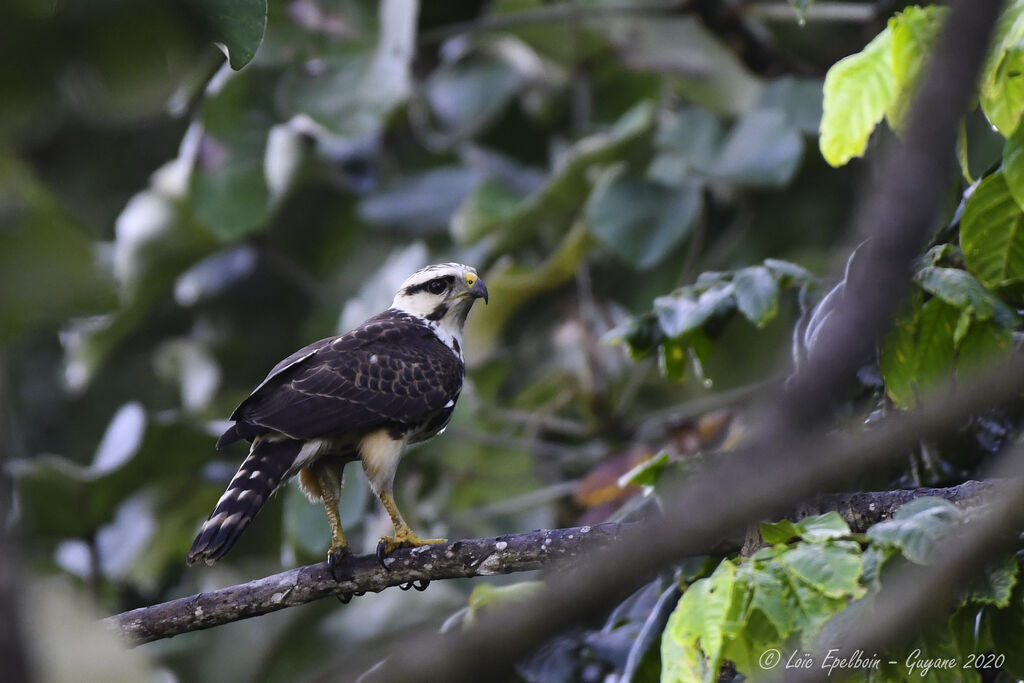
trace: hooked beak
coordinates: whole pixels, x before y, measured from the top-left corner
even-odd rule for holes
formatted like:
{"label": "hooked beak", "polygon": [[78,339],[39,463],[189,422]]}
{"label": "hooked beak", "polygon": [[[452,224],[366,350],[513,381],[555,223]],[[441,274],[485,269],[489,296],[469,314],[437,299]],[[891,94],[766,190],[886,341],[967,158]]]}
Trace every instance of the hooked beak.
{"label": "hooked beak", "polygon": [[476,279],[468,291],[469,295],[476,298],[482,298],[486,305],[488,302],[488,291],[484,283],[481,279]]}

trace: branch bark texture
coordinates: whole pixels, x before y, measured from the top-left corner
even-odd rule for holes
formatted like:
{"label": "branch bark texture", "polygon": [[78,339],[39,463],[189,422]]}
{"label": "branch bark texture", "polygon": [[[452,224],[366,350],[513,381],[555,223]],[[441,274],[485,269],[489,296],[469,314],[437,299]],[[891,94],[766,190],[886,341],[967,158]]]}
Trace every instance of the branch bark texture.
{"label": "branch bark texture", "polygon": [[[333,578],[326,563],[305,566],[246,583],[118,614],[104,621],[130,642],[141,644],[252,617],[336,595],[345,596],[365,592],[378,592],[387,588],[415,582],[512,573],[554,567],[579,557],[584,551],[607,545],[631,525],[625,524],[606,524],[457,541],[449,544],[397,551],[386,559],[387,569],[381,567],[374,556],[351,556],[341,568],[351,578],[338,584]],[[789,517],[794,520],[832,510],[843,516],[855,532],[863,532],[874,523],[889,518],[902,504],[923,496],[938,496],[963,506],[973,505],[994,487],[992,483],[972,481],[952,488],[927,488],[869,493],[819,495],[796,508]],[[707,549],[724,554],[740,549],[738,539]]]}

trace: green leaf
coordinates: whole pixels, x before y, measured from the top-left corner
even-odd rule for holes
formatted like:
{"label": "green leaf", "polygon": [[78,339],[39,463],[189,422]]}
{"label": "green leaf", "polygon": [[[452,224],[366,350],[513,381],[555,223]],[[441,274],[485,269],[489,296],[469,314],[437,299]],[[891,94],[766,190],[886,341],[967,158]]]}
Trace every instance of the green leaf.
{"label": "green leaf", "polygon": [[896,80],[898,96],[887,114],[887,118],[891,127],[898,130],[902,127],[916,91],[916,81],[921,69],[930,53],[935,40],[948,12],[948,8],[935,6],[921,7],[911,6],[889,19],[888,28],[892,33],[892,58],[893,72]]}
{"label": "green leaf", "polygon": [[734,284],[725,282],[715,284],[698,295],[692,288],[686,288],[674,294],[656,298],[653,303],[658,320],[665,334],[671,337],[677,337],[698,328],[714,316],[723,315],[735,309]]}
{"label": "green leaf", "polygon": [[1002,172],[996,172],[982,180],[966,202],[961,221],[961,244],[968,269],[976,275],[986,287],[992,288],[1024,280],[1024,214],[1010,192],[1006,177]]}
{"label": "green leaf", "polygon": [[812,544],[806,543],[798,545],[779,557],[779,561],[794,575],[804,581],[815,590],[830,598],[861,597],[866,591],[859,581],[863,566],[862,559],[859,553],[837,545],[829,544]]}
{"label": "green leaf", "polygon": [[503,184],[495,180],[485,179],[479,183],[451,217],[450,228],[452,238],[459,242],[469,243],[475,241],[479,236],[488,234],[498,229],[513,216],[522,199],[521,195],[509,189]]}
{"label": "green leaf", "polygon": [[875,592],[881,589],[881,576],[887,562],[899,553],[891,547],[880,547],[876,545],[869,545],[862,555],[864,565],[860,581],[871,592]]}
{"label": "green leaf", "polygon": [[862,156],[872,132],[895,101],[898,86],[892,64],[892,33],[887,27],[860,52],[842,59],[830,68],[825,78],[823,112],[819,141],[821,153],[829,164],[836,167],[846,164],[851,158]]}
{"label": "green leaf", "polygon": [[725,139],[711,172],[717,178],[740,185],[753,186],[781,187],[787,185],[794,176],[802,158],[804,146],[803,137],[788,119],[783,111],[775,109],[756,109],[744,113]]}
{"label": "green leaf", "polygon": [[1013,329],[1000,326],[990,321],[972,323],[962,339],[957,354],[956,371],[958,379],[964,379],[969,372],[992,365],[999,357],[1008,355],[1013,350]]}
{"label": "green leaf", "polygon": [[766,324],[775,318],[778,312],[779,302],[779,286],[777,280],[766,266],[752,266],[739,270],[734,274],[733,281],[737,306],[742,314],[759,328],[763,328]]}
{"label": "green leaf", "polygon": [[666,683],[689,683],[712,680],[716,674],[717,665],[713,670],[697,645],[697,636],[683,625],[693,619],[694,599],[689,600],[684,612],[682,599],[704,580],[700,580],[688,589],[671,615],[662,633],[661,648],[661,673],[660,680]]}
{"label": "green leaf", "polygon": [[851,535],[851,531],[845,520],[836,511],[830,511],[825,514],[807,517],[796,522],[785,520],[773,523],[761,522],[760,531],[763,540],[768,544],[786,543],[794,539],[798,538],[811,542],[822,542],[846,537]]}
{"label": "green leaf", "polygon": [[628,485],[649,486],[654,486],[670,464],[668,451],[661,452],[636,466],[621,476],[618,481],[620,488]]}
{"label": "green leaf", "polygon": [[410,67],[415,50],[415,37],[419,3],[405,0],[385,0],[379,3],[379,34],[375,45],[356,43],[345,50],[323,55],[312,65],[305,60],[296,60],[279,82],[276,101],[287,116],[302,114],[310,116],[332,131],[351,139],[371,138],[380,133],[392,112],[407,100],[412,90]]}
{"label": "green leaf", "polygon": [[750,583],[753,589],[753,596],[751,602],[751,609],[760,611],[769,621],[777,632],[780,641],[785,641],[793,631],[797,624],[797,610],[796,597],[789,584],[771,572],[762,570],[748,571]]}
{"label": "green leaf", "polygon": [[654,106],[649,102],[641,102],[623,115],[608,132],[595,134],[580,140],[564,155],[558,168],[547,180],[542,187],[522,201],[504,223],[476,224],[477,230],[470,234],[455,235],[468,242],[476,242],[491,233],[495,236],[491,248],[497,252],[510,250],[543,232],[564,233],[567,225],[571,224],[592,188],[592,170],[596,165],[609,163],[631,157],[635,153],[646,153],[655,125]]}
{"label": "green leaf", "polygon": [[676,608],[679,618],[673,626],[671,635],[678,641],[691,646],[698,644],[708,660],[707,671],[717,672],[730,615],[734,613],[736,566],[728,560],[723,560],[710,578],[698,580],[686,590]]}
{"label": "green leaf", "polygon": [[689,185],[695,177],[708,174],[713,167],[723,135],[722,126],[717,117],[706,109],[697,107],[688,107],[669,117],[659,126],[655,141],[658,152],[647,171],[648,177],[652,180],[670,185]]}
{"label": "green leaf", "polygon": [[1007,5],[996,26],[989,55],[984,67],[980,81],[979,100],[984,114],[1005,138],[1010,138],[1018,128],[1024,108],[1024,49],[1020,46],[1024,38],[1024,5],[1018,2],[1012,2]]}
{"label": "green leaf", "polygon": [[[48,538],[87,537],[112,520],[117,509],[123,501],[143,487],[158,486],[172,489],[193,484],[196,472],[211,456],[213,446],[211,438],[196,425],[185,422],[157,423],[152,421],[144,425],[144,433],[129,439],[120,430],[114,431],[115,420],[111,420],[112,439],[134,442],[116,460],[105,462],[98,447],[96,460],[92,466],[84,467],[60,456],[46,455],[19,462],[12,467],[23,523],[33,534]],[[54,505],[54,500],[63,501],[60,506]],[[176,454],[172,459],[167,457],[168,452]],[[116,443],[115,447],[124,447],[125,443]],[[67,514],[68,509],[76,511],[73,515]]]}
{"label": "green leaf", "polygon": [[[700,104],[715,112],[739,114],[749,109],[762,90],[762,83],[745,66],[731,49],[725,45],[695,17],[683,15],[665,16],[620,15],[613,18],[600,18],[592,24],[607,35],[627,67],[643,71],[666,72],[673,76],[672,83],[685,100]],[[696,63],[700,68],[694,69]]]}
{"label": "green leaf", "polygon": [[788,122],[800,133],[808,135],[817,135],[820,126],[822,115],[823,78],[807,78],[788,75],[772,80],[764,90],[756,105],[759,110],[775,109],[783,112]]}
{"label": "green leaf", "polygon": [[899,408],[908,408],[916,406],[919,398],[938,382],[946,380],[954,368],[955,354],[954,332],[960,314],[959,310],[934,297],[922,306],[916,305],[910,313],[899,317],[895,322],[894,329],[884,340],[879,359],[879,366],[884,378],[887,394]]}
{"label": "green leaf", "polygon": [[937,556],[942,542],[959,523],[964,514],[955,505],[941,498],[926,497],[914,500],[901,507],[894,515],[892,519],[875,524],[867,532],[868,538],[875,543],[898,548],[907,559],[918,564],[930,564]]}
{"label": "green leaf", "polygon": [[784,519],[777,522],[760,522],[759,529],[762,538],[767,545],[784,544],[800,537],[800,532],[795,523],[789,520]]}
{"label": "green leaf", "polygon": [[695,186],[673,189],[629,173],[623,165],[616,165],[603,173],[598,180],[585,207],[585,216],[592,233],[605,245],[636,268],[649,269],[661,262],[678,245],[687,237],[693,226],[700,207],[701,196],[699,188]]}
{"label": "green leaf", "polygon": [[483,129],[504,110],[522,86],[523,78],[513,65],[495,55],[478,54],[453,63],[444,63],[431,74],[425,85],[425,93],[433,111],[445,129],[461,136],[471,135]]}
{"label": "green leaf", "polygon": [[203,138],[195,169],[191,177],[191,194],[196,216],[223,242],[233,242],[264,227],[271,211],[270,191],[265,176],[264,167],[271,124],[269,117],[251,114],[252,109],[262,110],[271,106],[272,94],[260,71],[248,71],[229,78],[218,91],[207,96],[202,104],[199,119],[203,127]]}
{"label": "green leaf", "polygon": [[[829,596],[790,570],[781,563],[769,566],[768,570],[788,584],[794,595],[796,622],[794,630],[801,634],[801,641],[806,647],[810,646],[821,627],[849,604],[849,598]],[[807,546],[817,548],[821,546]]]}
{"label": "green leaf", "polygon": [[681,382],[687,377],[688,347],[682,337],[664,339],[660,347],[658,361],[663,375],[669,380],[675,382]]}
{"label": "green leaf", "polygon": [[1001,327],[1016,327],[1019,322],[1019,318],[1014,310],[989,291],[971,274],[961,269],[929,266],[922,269],[915,275],[915,279],[925,291],[958,308],[966,310],[973,319],[982,320],[994,319]]}
{"label": "green leaf", "polygon": [[28,329],[46,325],[56,325],[67,316],[96,314],[115,308],[117,301],[113,280],[99,265],[95,257],[94,246],[85,231],[34,176],[30,169],[0,148],[0,285],[0,347]]}
{"label": "green leaf", "polygon": [[968,600],[978,603],[993,605],[998,608],[1004,608],[1010,605],[1011,597],[1019,578],[1020,570],[1020,564],[1014,555],[1007,555],[991,563],[986,568],[979,579],[973,585],[968,596]]}
{"label": "green leaf", "polygon": [[1008,189],[1019,209],[1024,211],[1024,128],[1019,128],[1006,142],[1003,148],[1002,158],[1003,162],[1002,169]]}
{"label": "green leaf", "polygon": [[267,20],[267,0],[191,0],[191,4],[204,16],[211,26],[215,40],[224,46],[232,69],[239,70],[252,60],[263,39]]}
{"label": "green leaf", "polygon": [[[1019,580],[1007,606],[997,610],[985,608],[985,613],[990,619],[991,648],[996,653],[1005,656],[1004,669],[1016,679],[1024,678],[1024,649],[1019,646],[1024,640],[1024,587]],[[960,611],[968,611],[966,616],[971,617],[980,609],[969,604]],[[986,652],[985,643],[980,647],[975,647],[967,652]],[[973,640],[965,643],[965,647],[976,646]],[[969,623],[973,626],[975,620],[971,619]]]}
{"label": "green leaf", "polygon": [[830,511],[825,514],[807,517],[796,523],[802,539],[813,542],[817,542],[849,536],[852,532],[845,520],[836,511]]}
{"label": "green leaf", "polygon": [[764,260],[764,266],[768,268],[777,279],[781,287],[787,287],[796,284],[800,285],[804,284],[817,282],[817,277],[808,270],[801,266],[787,261],[769,258]]}
{"label": "green leaf", "polygon": [[[460,166],[446,165],[432,168],[424,172],[408,174],[394,183],[360,202],[358,209],[360,217],[370,222],[412,232],[439,232],[447,229],[460,207],[466,204],[465,198],[471,193],[478,176],[471,170]],[[487,180],[480,184],[489,186],[488,193],[501,191]],[[494,196],[489,193],[488,200]]]}

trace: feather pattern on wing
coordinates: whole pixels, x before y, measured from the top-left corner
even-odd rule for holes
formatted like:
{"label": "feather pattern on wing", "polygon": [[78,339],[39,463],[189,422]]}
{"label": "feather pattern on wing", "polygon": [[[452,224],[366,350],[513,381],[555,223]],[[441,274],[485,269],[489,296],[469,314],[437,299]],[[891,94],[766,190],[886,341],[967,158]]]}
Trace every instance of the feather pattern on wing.
{"label": "feather pattern on wing", "polygon": [[296,439],[357,433],[386,428],[401,432],[434,430],[429,433],[409,435],[412,441],[431,436],[446,423],[462,385],[464,367],[459,357],[436,336],[430,327],[415,317],[390,308],[343,336],[323,340],[304,348],[278,364],[259,387],[230,416],[236,422],[231,437],[250,439],[269,431],[275,431]]}

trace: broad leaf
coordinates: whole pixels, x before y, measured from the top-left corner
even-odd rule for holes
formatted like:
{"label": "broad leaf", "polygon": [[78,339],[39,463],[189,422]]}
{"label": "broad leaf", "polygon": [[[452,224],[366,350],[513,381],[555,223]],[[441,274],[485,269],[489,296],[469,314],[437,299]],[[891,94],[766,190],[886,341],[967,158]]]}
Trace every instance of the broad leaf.
{"label": "broad leaf", "polygon": [[961,220],[961,244],[968,269],[976,275],[986,287],[993,288],[1024,279],[1024,214],[1011,193],[1004,173],[996,172],[984,179],[967,200]]}
{"label": "broad leaf", "polygon": [[744,114],[726,137],[712,170],[715,177],[740,185],[778,187],[788,184],[792,179],[802,159],[804,144],[802,135],[790,122],[783,111],[776,109],[755,109]]}
{"label": "broad leaf", "polygon": [[968,594],[968,599],[973,602],[992,605],[998,608],[1005,608],[1010,605],[1011,597],[1020,575],[1020,563],[1014,555],[1007,555],[990,563],[982,573],[981,577],[975,582]]}
{"label": "broad leaf", "polygon": [[1018,128],[1024,108],[1024,49],[1020,46],[1024,37],[1024,6],[1019,2],[1009,2],[997,23],[991,49],[980,80],[979,102],[986,116],[1005,138],[1010,138]]}
{"label": "broad leaf", "polygon": [[686,238],[693,226],[700,207],[701,194],[697,186],[689,186],[677,189],[670,188],[630,173],[621,165],[608,170],[599,178],[586,205],[585,216],[592,233],[605,245],[636,268],[649,269],[663,260]]}
{"label": "broad leaf", "polygon": [[774,523],[762,522],[760,526],[761,535],[765,542],[770,544],[784,543],[795,538],[800,538],[807,541],[818,542],[850,536],[851,531],[844,519],[837,512],[831,511],[822,515],[810,516],[796,522],[784,520]]}
{"label": "broad leaf", "polygon": [[910,6],[889,20],[888,26],[892,34],[892,52],[893,72],[897,83],[898,95],[887,115],[890,126],[897,130],[902,127],[916,91],[916,80],[928,56],[944,20],[948,13],[948,8],[935,6],[922,7]]}
{"label": "broad leaf", "polygon": [[764,266],[752,266],[737,271],[733,277],[737,306],[742,314],[760,329],[777,316],[779,303],[779,285],[776,279],[768,268]]}
{"label": "broad leaf", "polygon": [[903,506],[896,512],[891,520],[880,522],[869,529],[866,535],[875,543],[892,546],[899,549],[907,559],[918,564],[930,564],[938,556],[943,539],[957,526],[963,515],[962,511],[950,502],[937,498],[928,497],[917,499]]}
{"label": "broad leaf", "polygon": [[788,570],[805,582],[816,591],[833,598],[850,597],[860,597],[866,590],[858,583],[863,566],[859,552],[834,544],[813,544],[807,543],[798,546],[780,556],[779,560]]}
{"label": "broad leaf", "polygon": [[215,40],[222,44],[227,53],[232,70],[239,70],[252,60],[263,39],[267,18],[267,0],[192,0],[191,4],[204,16],[212,28]]}
{"label": "broad leaf", "polygon": [[947,378],[954,368],[955,354],[954,332],[961,312],[938,299],[931,299],[922,306],[915,306],[911,313],[897,318],[894,329],[884,340],[879,357],[879,366],[885,380],[886,392],[898,407],[907,408],[916,406],[919,398],[937,383]]}
{"label": "broad leaf", "polygon": [[878,35],[859,53],[847,57],[834,64],[827,73],[824,86],[824,103],[819,142],[821,153],[831,166],[842,166],[854,157],[862,156],[872,132],[895,101],[898,86],[892,64],[892,35],[888,27]]}
{"label": "broad leaf", "polygon": [[927,292],[958,308],[964,309],[976,320],[987,320],[991,318],[1003,327],[1012,327],[1017,325],[1019,319],[1015,311],[984,287],[972,274],[960,269],[929,266],[920,270],[915,277],[920,286]]}

